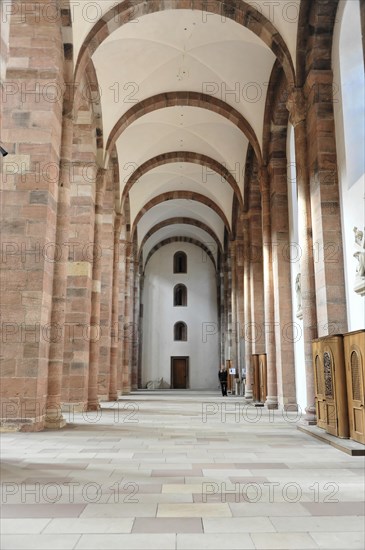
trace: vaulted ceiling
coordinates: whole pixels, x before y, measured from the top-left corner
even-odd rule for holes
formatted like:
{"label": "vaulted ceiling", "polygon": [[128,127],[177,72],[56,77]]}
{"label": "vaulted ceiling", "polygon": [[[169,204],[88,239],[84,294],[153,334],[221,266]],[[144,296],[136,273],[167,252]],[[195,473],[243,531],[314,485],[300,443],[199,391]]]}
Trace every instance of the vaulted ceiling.
{"label": "vaulted ceiling", "polygon": [[145,260],[156,244],[168,238],[179,237],[193,238],[212,247],[213,256],[224,241],[224,231],[232,228],[233,199],[242,207],[244,200],[244,178],[247,149],[250,143],[258,157],[262,151],[266,97],[271,74],[276,58],[280,60],[287,75],[292,70],[296,54],[296,39],[300,1],[256,2],[228,1],[224,4],[215,1],[204,3],[206,12],[199,9],[202,2],[186,2],[175,0],[162,2],[144,1],[127,2],[79,0],[73,7],[73,43],[77,70],[92,61],[99,86],[105,163],[115,145],[119,162],[121,208],[129,198],[131,225]]}

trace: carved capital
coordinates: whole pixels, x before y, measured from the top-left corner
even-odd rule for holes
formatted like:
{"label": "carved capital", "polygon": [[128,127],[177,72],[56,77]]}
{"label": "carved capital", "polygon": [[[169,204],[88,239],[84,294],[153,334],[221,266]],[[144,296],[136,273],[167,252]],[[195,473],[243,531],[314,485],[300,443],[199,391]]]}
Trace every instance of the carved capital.
{"label": "carved capital", "polygon": [[294,88],[289,95],[286,105],[287,109],[289,112],[289,117],[291,124],[295,127],[300,123],[306,120],[307,108],[306,100],[304,96],[303,90],[300,88]]}

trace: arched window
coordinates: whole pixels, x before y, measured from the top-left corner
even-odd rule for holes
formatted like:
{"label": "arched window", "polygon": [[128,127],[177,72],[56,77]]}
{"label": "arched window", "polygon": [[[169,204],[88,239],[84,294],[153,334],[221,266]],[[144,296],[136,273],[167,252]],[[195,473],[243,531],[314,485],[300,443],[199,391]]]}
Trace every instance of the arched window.
{"label": "arched window", "polygon": [[187,304],[187,290],[186,286],[182,284],[179,284],[174,287],[174,306],[186,306]]}
{"label": "arched window", "polygon": [[185,252],[179,251],[174,254],[173,267],[173,272],[176,273],[187,273],[187,256]]}
{"label": "arched window", "polygon": [[187,341],[187,325],[183,322],[176,322],[174,326],[174,340],[177,341]]}

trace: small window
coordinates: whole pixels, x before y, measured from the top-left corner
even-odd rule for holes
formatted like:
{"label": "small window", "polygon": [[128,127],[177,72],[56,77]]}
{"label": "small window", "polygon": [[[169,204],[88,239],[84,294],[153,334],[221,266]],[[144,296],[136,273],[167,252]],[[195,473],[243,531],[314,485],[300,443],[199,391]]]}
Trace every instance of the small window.
{"label": "small window", "polygon": [[174,306],[186,306],[187,304],[187,290],[186,286],[182,284],[179,284],[174,287]]}
{"label": "small window", "polygon": [[176,322],[174,326],[174,340],[177,341],[187,341],[187,325],[183,322]]}
{"label": "small window", "polygon": [[179,251],[174,254],[173,271],[175,273],[187,273],[187,256],[184,252],[180,251]]}

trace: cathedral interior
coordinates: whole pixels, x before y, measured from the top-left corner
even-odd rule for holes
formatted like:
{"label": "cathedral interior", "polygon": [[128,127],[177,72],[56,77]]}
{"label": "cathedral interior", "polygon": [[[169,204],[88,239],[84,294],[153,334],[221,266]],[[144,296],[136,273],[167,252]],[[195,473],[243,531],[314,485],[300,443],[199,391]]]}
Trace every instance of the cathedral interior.
{"label": "cathedral interior", "polygon": [[[365,78],[365,0],[2,0],[0,46],[1,308],[1,549],[40,549],[208,550],[364,549],[365,363]],[[219,370],[227,372],[227,392],[220,383]]]}

